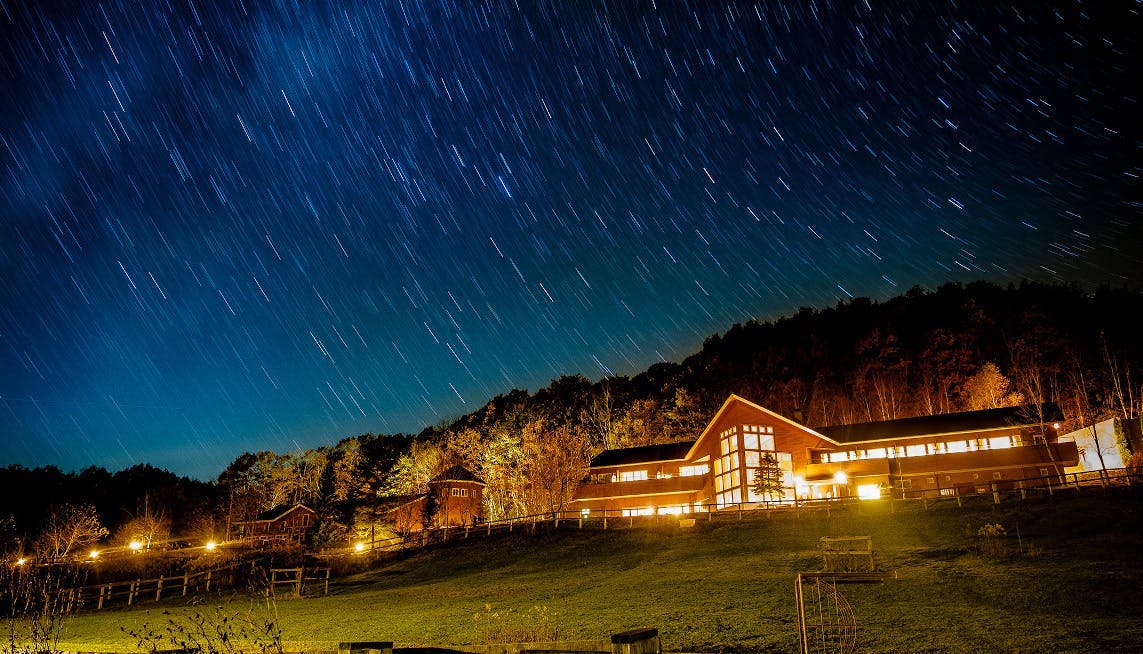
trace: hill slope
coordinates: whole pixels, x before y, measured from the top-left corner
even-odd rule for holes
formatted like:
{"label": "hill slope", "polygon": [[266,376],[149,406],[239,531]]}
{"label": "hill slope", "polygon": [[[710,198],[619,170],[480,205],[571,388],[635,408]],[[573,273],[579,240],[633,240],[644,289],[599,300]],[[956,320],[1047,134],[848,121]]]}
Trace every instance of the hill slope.
{"label": "hill slope", "polygon": [[[277,609],[287,641],[395,640],[398,644],[458,644],[478,642],[482,630],[474,615],[510,611],[508,621],[548,620],[564,639],[598,638],[639,625],[659,627],[666,650],[794,651],[796,623],[792,584],[796,572],[819,569],[816,543],[822,535],[871,534],[881,567],[898,571],[900,579],[880,585],[843,587],[858,616],[861,651],[985,652],[990,651],[1129,651],[1143,639],[1138,590],[1143,576],[1137,553],[1143,550],[1143,522],[1139,521],[1140,492],[1128,490],[1106,497],[1088,494],[1081,497],[1003,505],[943,506],[920,511],[890,513],[887,504],[862,505],[860,514],[774,519],[722,520],[681,530],[674,520],[649,528],[521,533],[457,542],[372,571],[336,581],[327,598],[278,601]],[[70,620],[63,640],[88,648],[129,647],[133,643],[117,629],[165,621],[158,608],[147,611],[111,611]],[[984,557],[976,551],[978,527],[998,522],[1010,533],[1003,543],[1015,553],[1008,557]],[[238,598],[227,605],[236,610],[251,600]]]}

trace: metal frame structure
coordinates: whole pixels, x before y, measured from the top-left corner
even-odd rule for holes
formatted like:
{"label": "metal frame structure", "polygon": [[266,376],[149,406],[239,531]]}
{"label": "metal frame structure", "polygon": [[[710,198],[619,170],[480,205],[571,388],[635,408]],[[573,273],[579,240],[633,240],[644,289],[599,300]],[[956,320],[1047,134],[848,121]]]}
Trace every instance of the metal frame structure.
{"label": "metal frame structure", "polygon": [[894,572],[817,572],[799,573],[795,580],[795,598],[798,614],[799,638],[799,654],[843,654],[853,652],[856,648],[857,622],[850,603],[837,589],[838,583],[880,583],[887,579],[896,579],[898,575]]}

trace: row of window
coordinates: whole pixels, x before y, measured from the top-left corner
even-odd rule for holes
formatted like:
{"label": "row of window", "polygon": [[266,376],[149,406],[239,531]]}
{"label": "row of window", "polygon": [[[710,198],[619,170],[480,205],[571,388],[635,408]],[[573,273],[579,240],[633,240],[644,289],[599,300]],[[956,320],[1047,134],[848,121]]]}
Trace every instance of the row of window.
{"label": "row of window", "polygon": [[[614,473],[606,473],[593,475],[591,481],[596,483],[640,481],[649,479],[649,472],[645,470],[631,470]],[[704,463],[695,465],[681,466],[677,476],[681,477],[701,476],[707,474],[710,469],[708,464]],[[668,473],[657,473],[655,479],[668,479],[676,476]]]}
{"label": "row of window", "polygon": [[821,463],[831,463],[868,459],[901,458],[1002,449],[1006,449],[1023,445],[1023,441],[1018,436],[1003,436],[985,439],[974,439],[913,445],[851,450],[821,453]]}
{"label": "row of window", "polygon": [[450,495],[453,497],[468,497],[468,488],[450,488]]}

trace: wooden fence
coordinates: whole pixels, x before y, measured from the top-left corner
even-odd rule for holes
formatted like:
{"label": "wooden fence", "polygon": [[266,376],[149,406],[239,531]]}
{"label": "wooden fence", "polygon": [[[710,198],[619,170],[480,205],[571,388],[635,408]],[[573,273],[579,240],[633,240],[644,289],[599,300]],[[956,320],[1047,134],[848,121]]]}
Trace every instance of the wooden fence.
{"label": "wooden fence", "polygon": [[720,508],[709,504],[684,510],[661,509],[650,515],[640,515],[620,509],[592,510],[586,513],[567,510],[561,512],[527,515],[465,525],[429,529],[398,537],[375,541],[364,552],[344,551],[327,552],[323,556],[333,558],[361,555],[374,556],[451,541],[524,530],[533,532],[541,528],[609,529],[619,527],[649,526],[677,522],[683,526],[691,526],[700,521],[794,518],[819,514],[826,515],[841,511],[861,511],[865,507],[886,507],[891,511],[927,510],[931,506],[955,504],[959,507],[984,502],[995,504],[1014,499],[1022,500],[1080,493],[1100,488],[1143,486],[1143,468],[1137,467],[1001,480],[981,480],[970,494],[955,488],[912,489],[889,488],[880,500],[867,500],[854,497],[819,499],[793,499],[765,502],[730,504]]}
{"label": "wooden fence", "polygon": [[271,569],[268,589],[272,597],[278,597],[278,587],[286,587],[291,597],[301,597],[305,589],[306,582],[317,582],[323,587],[322,594],[329,595],[330,567],[311,568],[299,567],[297,568],[289,568]]}
{"label": "wooden fence", "polygon": [[66,613],[87,609],[99,610],[111,606],[131,606],[146,601],[158,601],[165,597],[181,596],[233,587],[248,580],[255,569],[258,561],[253,560],[207,570],[179,575],[161,576],[156,578],[114,582],[61,589],[56,597]]}

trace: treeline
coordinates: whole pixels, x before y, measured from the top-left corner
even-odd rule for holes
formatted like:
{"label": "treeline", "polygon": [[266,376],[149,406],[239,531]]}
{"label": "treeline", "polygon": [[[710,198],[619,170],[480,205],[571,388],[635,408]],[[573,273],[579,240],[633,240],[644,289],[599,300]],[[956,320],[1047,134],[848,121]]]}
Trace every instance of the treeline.
{"label": "treeline", "polygon": [[1005,287],[979,282],[944,285],[931,293],[917,288],[883,303],[859,298],[825,309],[806,309],[773,322],[749,322],[707,339],[701,350],[681,363],[660,363],[633,377],[611,377],[595,382],[578,375],[562,377],[534,393],[514,389],[471,413],[413,435],[357,436],[327,447],[284,454],[261,452],[239,456],[201,496],[170,499],[211,512],[220,530],[277,505],[303,502],[320,512],[318,544],[334,544],[382,529],[386,504],[425,490],[429,478],[460,462],[486,481],[486,510],[491,519],[558,511],[565,505],[592,455],[604,449],[694,439],[731,392],[814,426],[880,420],[1055,400],[1073,428],[1109,417],[1139,418],[1142,389],[1139,373],[1143,347],[1137,316],[1143,315],[1143,293],[1105,287],[1089,293],[1073,286],[1027,283]]}
{"label": "treeline", "polygon": [[98,467],[90,467],[78,472],[64,472],[53,466],[31,469],[16,465],[0,469],[0,553],[15,555],[35,554],[45,560],[63,560],[84,552],[85,547],[107,539],[126,545],[134,540],[148,547],[165,545],[175,532],[186,533],[197,530],[207,533],[214,531],[219,492],[216,484],[178,476],[168,471],[143,464],[113,473]]}

